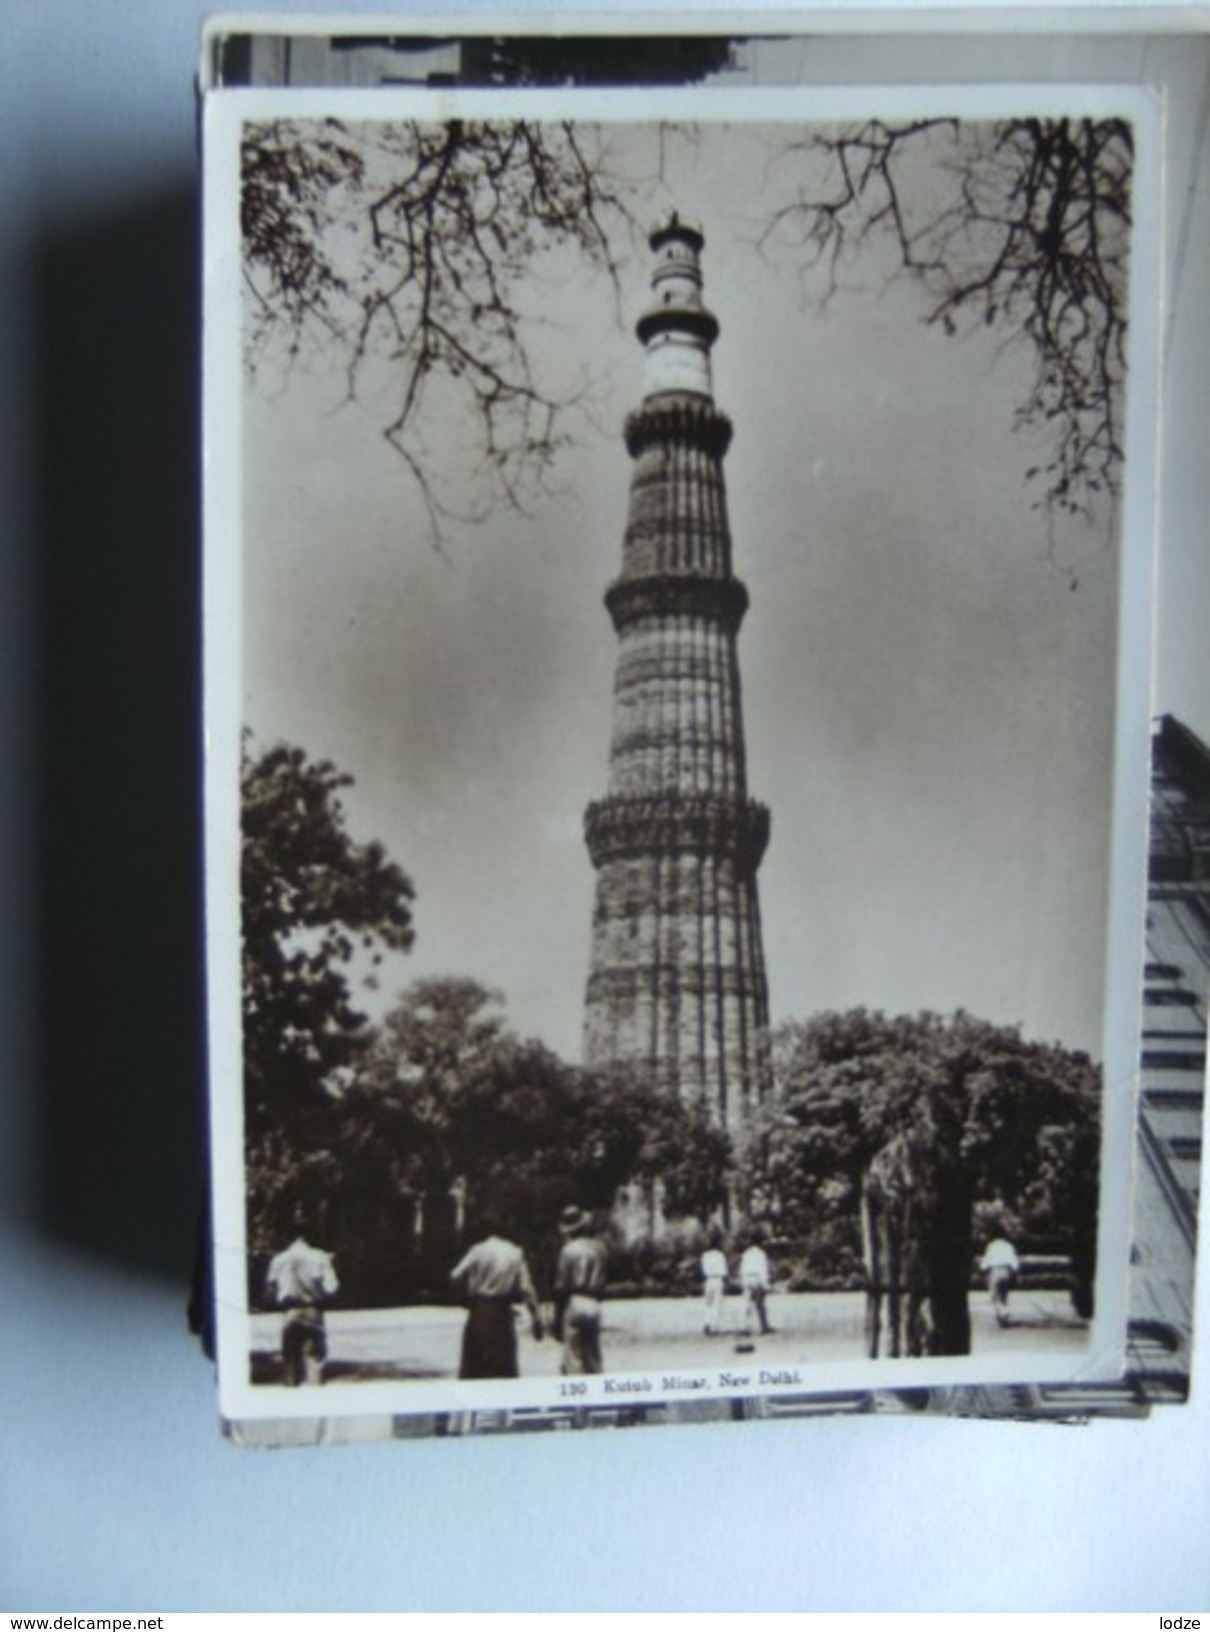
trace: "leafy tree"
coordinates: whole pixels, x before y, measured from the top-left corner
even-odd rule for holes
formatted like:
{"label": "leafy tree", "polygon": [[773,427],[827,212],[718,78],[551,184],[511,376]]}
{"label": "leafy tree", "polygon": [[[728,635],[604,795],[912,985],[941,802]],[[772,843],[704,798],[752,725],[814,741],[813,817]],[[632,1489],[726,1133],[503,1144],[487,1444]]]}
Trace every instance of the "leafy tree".
{"label": "leafy tree", "polygon": [[[926,293],[926,319],[953,335],[986,325],[1033,349],[1036,367],[1032,391],[1016,412],[1017,427],[1044,430],[1050,436],[1051,454],[1028,474],[1042,484],[1044,502],[1062,511],[1088,510],[1101,492],[1116,491],[1120,479],[1133,140],[1130,123],[1120,119],[1020,118],[989,124],[936,119],[867,123],[811,133],[785,149],[801,178],[794,198],[776,211],[768,232],[791,237],[808,266],[822,268],[833,293],[846,282],[856,261],[870,248],[888,254],[894,275],[914,279]],[[920,185],[923,165],[928,165],[929,185]]]}
{"label": "leafy tree", "polygon": [[372,1108],[396,1149],[405,1154],[406,1180],[420,1192],[447,1193],[466,1170],[466,1137],[473,1120],[473,1103],[502,1051],[511,1052],[514,1044],[497,1009],[501,997],[469,979],[451,977],[416,981],[404,993],[380,1025],[358,1075],[353,1097]]}
{"label": "leafy tree", "polygon": [[1028,1240],[1070,1253],[1078,1268],[1090,1272],[1095,1242],[1100,1073],[1084,1053],[1024,1040],[1015,1028],[998,1027],[961,1013],[948,1020],[934,1014],[892,1017],[860,1009],[783,1027],[774,1039],[775,1092],[758,1113],[739,1158],[740,1183],[747,1210],[787,1239],[824,1255],[816,1268],[826,1277],[861,1263],[860,1205],[875,1161],[899,1140],[915,1162],[920,1234],[912,1245],[927,1283],[936,1352],[961,1352],[966,1296],[973,1264],[973,1213],[1012,1212]]}
{"label": "leafy tree", "polygon": [[[491,1209],[526,1247],[541,1282],[553,1279],[560,1211],[572,1201],[608,1216],[623,1184],[661,1180],[669,1213],[708,1212],[724,1194],[730,1145],[701,1115],[625,1074],[608,1080],[565,1064],[537,1041],[520,1039],[506,1027],[498,996],[469,978],[447,977],[413,982],[381,1023],[370,1028],[344,1000],[347,1023],[324,1031],[300,1057],[293,1027],[275,1053],[271,1033],[266,1039],[276,1091],[248,1104],[248,1177],[251,1248],[256,1256],[277,1249],[299,1212],[338,1256],[345,1299],[363,1304],[448,1295],[449,1268],[485,1210]],[[289,1009],[288,995],[256,1010],[263,1026]],[[318,778],[325,787],[335,774],[327,767]],[[252,1298],[264,1291],[253,1273]],[[289,1095],[280,1091],[283,1076],[293,1084]],[[353,945],[340,931],[342,953]]]}
{"label": "leafy tree", "polygon": [[337,1160],[331,1145],[332,1106],[343,1079],[364,1046],[367,1019],[355,1006],[350,985],[355,957],[380,958],[385,950],[405,951],[412,943],[412,884],[376,843],[358,844],[347,832],[339,793],[351,780],[326,762],[310,762],[301,749],[279,744],[257,753],[246,738],[241,766],[242,990],[246,1132],[252,1251],[265,1252],[289,1230],[295,1206],[318,1206],[334,1182]]}
{"label": "leafy tree", "polygon": [[380,959],[384,950],[405,951],[412,945],[412,884],[378,843],[357,844],[348,833],[338,792],[352,781],[327,762],[310,762],[301,749],[279,744],[254,755],[246,740],[241,766],[241,906],[245,1065],[251,1109],[330,1087],[334,1072],[353,1057],[366,1019],[353,1004],[349,984],[355,952]]}
{"label": "leafy tree", "polygon": [[[488,1208],[527,1246],[539,1276],[552,1274],[559,1212],[572,1201],[606,1215],[621,1187],[633,1180],[662,1179],[667,1209],[675,1213],[707,1211],[723,1196],[729,1148],[725,1139],[692,1110],[625,1074],[610,1079],[566,1065],[540,1043],[515,1037],[498,1011],[499,997],[470,980],[449,978],[414,982],[384,1021],[344,1102],[349,1116],[373,1125],[379,1146],[393,1153],[392,1183],[423,1199],[440,1216],[452,1194],[464,1200],[467,1228]],[[448,1229],[441,1245],[448,1252],[454,1243]]]}

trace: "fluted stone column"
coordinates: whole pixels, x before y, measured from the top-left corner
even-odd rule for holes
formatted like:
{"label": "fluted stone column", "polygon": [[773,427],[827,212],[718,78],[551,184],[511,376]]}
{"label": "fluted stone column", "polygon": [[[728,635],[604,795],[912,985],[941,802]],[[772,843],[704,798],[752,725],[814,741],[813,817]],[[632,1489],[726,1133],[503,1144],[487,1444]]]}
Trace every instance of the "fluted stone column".
{"label": "fluted stone column", "polygon": [[585,834],[597,878],[583,1053],[590,1066],[635,1066],[651,1081],[688,1101],[702,1100],[715,1123],[734,1131],[762,1089],[767,1069],[768,1006],[756,877],[769,834],[769,812],[748,797],[737,638],[749,597],[733,571],[722,464],[732,427],[713,402],[709,356],[719,325],[701,301],[701,232],[674,217],[651,235],[653,301],[636,326],[646,354],[645,396],[624,430],[634,467],[621,571],[605,598],[619,640],[607,795],[585,812]]}

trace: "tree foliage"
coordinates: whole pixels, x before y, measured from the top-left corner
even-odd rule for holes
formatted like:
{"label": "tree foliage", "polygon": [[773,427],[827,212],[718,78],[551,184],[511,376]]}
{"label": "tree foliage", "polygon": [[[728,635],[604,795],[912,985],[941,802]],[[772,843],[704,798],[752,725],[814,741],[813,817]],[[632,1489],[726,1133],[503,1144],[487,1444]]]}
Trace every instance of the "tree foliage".
{"label": "tree foliage", "polygon": [[674,1098],[656,1094],[632,1076],[609,1080],[565,1064],[540,1043],[518,1038],[506,1025],[497,995],[466,978],[447,977],[413,982],[380,1024],[359,1034],[353,1056],[330,1093],[278,1105],[276,1121],[254,1147],[249,1180],[252,1250],[268,1254],[289,1230],[295,1212],[302,1212],[340,1262],[344,1291],[353,1301],[397,1303],[448,1294],[449,1269],[488,1210],[525,1246],[541,1284],[550,1284],[559,1243],[558,1215],[570,1202],[597,1211],[606,1225],[620,1188],[632,1182],[662,1181],[666,1208],[673,1214],[707,1212],[723,1197],[730,1152],[726,1138]]}
{"label": "tree foliage", "polygon": [[1018,118],[983,124],[944,119],[881,121],[815,132],[788,146],[801,178],[795,197],[777,210],[768,231],[790,236],[809,267],[821,267],[833,292],[844,284],[858,258],[872,247],[889,254],[894,274],[916,280],[927,296],[926,320],[955,335],[986,325],[1033,349],[1034,387],[1015,415],[1019,429],[1044,432],[1048,451],[1028,475],[1042,486],[1042,502],[1064,512],[1087,511],[1100,493],[1118,489],[1122,459],[1122,391],[1126,368],[1127,282],[1133,151],[1132,128],[1124,119]]}
{"label": "tree foliage", "polygon": [[350,1097],[371,1118],[402,1161],[401,1176],[412,1190],[436,1199],[460,1189],[471,1227],[480,1212],[490,1209],[528,1247],[539,1270],[553,1265],[559,1212],[571,1202],[608,1216],[623,1184],[661,1178],[668,1208],[679,1215],[715,1207],[723,1195],[729,1150],[726,1140],[674,1097],[657,1094],[632,1075],[610,1078],[566,1065],[539,1042],[520,1039],[505,1026],[496,995],[467,979],[414,982],[384,1021]]}
{"label": "tree foliage", "polygon": [[1101,1073],[1084,1053],[1023,1039],[1016,1028],[998,1027],[961,1013],[949,1019],[930,1013],[891,1017],[859,1008],[781,1027],[774,1040],[775,1092],[758,1113],[741,1154],[740,1172],[747,1212],[801,1248],[820,1280],[855,1274],[862,1262],[860,1211],[873,1164],[897,1143],[911,1156],[919,1189],[922,1251],[936,1299],[943,1287],[953,1309],[963,1301],[973,1265],[973,1224],[1008,1218],[1026,1243],[1070,1254],[1078,1268],[1090,1274],[1095,1244]]}
{"label": "tree foliage", "polygon": [[1088,1057],[968,1017],[892,1017],[857,1009],[782,1028],[774,1040],[775,1091],[756,1113],[738,1152],[699,1108],[652,1089],[638,1073],[599,1074],[566,1065],[539,1042],[518,1038],[507,1026],[497,998],[474,981],[454,977],[416,981],[377,1025],[358,1010],[352,986],[357,962],[408,948],[412,939],[412,886],[379,846],[350,838],[339,794],[350,778],[284,744],[256,753],[246,742],[242,766],[243,999],[249,1240],[253,1255],[277,1250],[299,1211],[342,1261],[342,1281],[357,1300],[397,1302],[442,1291],[461,1232],[487,1206],[504,1217],[543,1275],[553,1266],[558,1213],[571,1201],[608,1216],[622,1186],[659,1184],[666,1217],[705,1220],[736,1186],[747,1217],[794,1245],[816,1283],[850,1279],[861,1264],[860,1206],[873,1173],[898,1146],[910,1154],[921,1222],[916,1258],[926,1266],[935,1333],[958,1329],[970,1275],[975,1228],[1000,1217],[1028,1244],[1068,1253],[1090,1284],[1095,1245],[1100,1077]]}
{"label": "tree foliage", "polygon": [[404,951],[412,944],[412,884],[377,843],[356,843],[348,833],[339,794],[352,780],[327,762],[311,762],[300,749],[281,744],[254,753],[246,738],[241,766],[241,870],[243,1019],[246,1092],[249,1119],[259,1133],[275,1125],[283,1106],[315,1101],[335,1088],[339,1071],[356,1057],[366,1020],[354,1003],[350,985],[355,957],[380,958],[385,950]]}

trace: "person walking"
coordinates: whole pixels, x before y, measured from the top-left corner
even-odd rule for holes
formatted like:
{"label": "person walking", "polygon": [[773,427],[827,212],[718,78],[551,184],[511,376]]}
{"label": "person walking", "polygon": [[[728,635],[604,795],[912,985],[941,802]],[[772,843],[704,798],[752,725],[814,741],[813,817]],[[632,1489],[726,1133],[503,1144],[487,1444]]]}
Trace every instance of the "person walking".
{"label": "person walking", "polygon": [[460,1379],[515,1378],[519,1373],[515,1311],[520,1304],[529,1310],[534,1337],[540,1341],[544,1334],[537,1297],[523,1251],[502,1234],[496,1219],[485,1216],[482,1222],[483,1237],[473,1245],[451,1272],[451,1282],[462,1291],[468,1312],[463,1334],[459,1373]]}
{"label": "person walking", "polygon": [[986,1275],[989,1293],[997,1325],[1003,1328],[1011,1324],[1008,1308],[1009,1293],[1020,1271],[1020,1261],[1014,1246],[1005,1236],[996,1236],[988,1245],[983,1255],[980,1266]]}
{"label": "person walking", "polygon": [[768,1335],[773,1330],[767,1319],[766,1302],[770,1286],[770,1264],[764,1245],[764,1233],[758,1229],[752,1232],[749,1243],[741,1257],[739,1270],[741,1286],[744,1296],[743,1330],[746,1337],[752,1335],[753,1320],[757,1323],[761,1335]]}
{"label": "person walking", "polygon": [[728,1264],[723,1248],[723,1234],[717,1227],[710,1231],[707,1248],[700,1256],[700,1269],[703,1281],[704,1309],[704,1335],[716,1335],[722,1330],[722,1314],[728,1274]]}
{"label": "person walking", "polygon": [[339,1284],[331,1254],[308,1243],[301,1229],[291,1244],[271,1260],[267,1275],[267,1285],[272,1298],[284,1311],[281,1340],[283,1382],[286,1386],[317,1385],[323,1382],[323,1368],[328,1351],[324,1304],[338,1289]]}
{"label": "person walking", "polygon": [[600,1374],[603,1369],[601,1346],[602,1307],[601,1298],[606,1284],[607,1254],[605,1246],[595,1234],[592,1217],[574,1205],[564,1209],[560,1219],[560,1233],[564,1237],[556,1268],[555,1297],[555,1329],[563,1343],[562,1371],[566,1375]]}

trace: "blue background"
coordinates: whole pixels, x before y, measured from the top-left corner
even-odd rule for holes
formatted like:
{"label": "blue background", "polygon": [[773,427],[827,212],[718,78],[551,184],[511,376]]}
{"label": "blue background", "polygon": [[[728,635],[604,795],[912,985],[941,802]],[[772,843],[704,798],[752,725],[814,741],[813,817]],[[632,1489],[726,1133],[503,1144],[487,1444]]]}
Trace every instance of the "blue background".
{"label": "blue background", "polygon": [[0,461],[6,516],[0,546],[0,778],[2,1116],[0,1604],[9,1609],[124,1611],[251,1609],[1200,1609],[1210,1606],[1210,1418],[1204,1341],[1194,1404],[1138,1422],[1077,1428],[874,1419],[247,1453],[219,1437],[212,1372],[185,1329],[185,1297],[203,1182],[203,1039],[201,1019],[196,332],[199,288],[194,77],[202,7],[188,0],[77,4],[62,0],[0,0],[0,155],[4,199]]}

